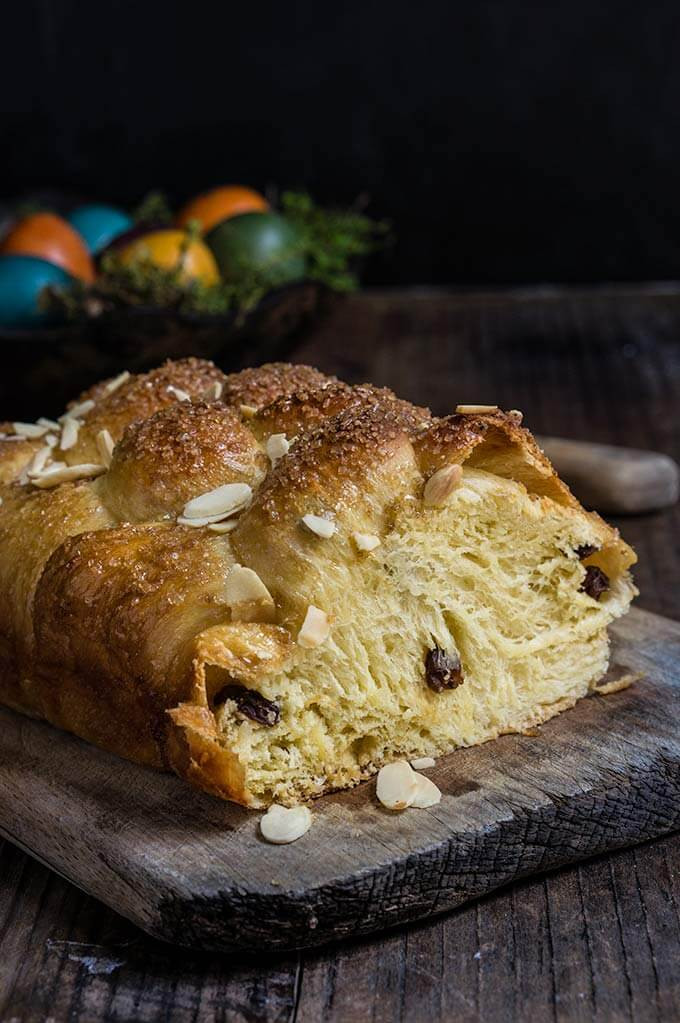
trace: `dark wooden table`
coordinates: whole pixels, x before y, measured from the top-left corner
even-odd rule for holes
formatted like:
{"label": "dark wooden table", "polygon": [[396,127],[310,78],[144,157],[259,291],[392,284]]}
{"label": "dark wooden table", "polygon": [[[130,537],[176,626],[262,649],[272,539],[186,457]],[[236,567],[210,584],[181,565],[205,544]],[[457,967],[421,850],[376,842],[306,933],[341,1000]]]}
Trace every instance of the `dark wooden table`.
{"label": "dark wooden table", "polygon": [[[680,837],[673,836],[521,883],[445,917],[376,938],[317,951],[245,962],[163,946],[9,845],[0,842],[0,1020],[4,1023],[43,1021],[284,1021],[339,1023],[364,1020],[412,1023],[445,1021],[680,1020]],[[443,413],[459,402],[490,402],[524,410],[527,423],[538,432],[658,449],[680,458],[680,286],[649,287],[578,292],[546,289],[520,293],[463,295],[419,291],[369,294],[350,299],[312,337],[298,343],[291,356],[354,381],[370,379]],[[640,605],[680,619],[680,507],[618,523],[639,551]]]}

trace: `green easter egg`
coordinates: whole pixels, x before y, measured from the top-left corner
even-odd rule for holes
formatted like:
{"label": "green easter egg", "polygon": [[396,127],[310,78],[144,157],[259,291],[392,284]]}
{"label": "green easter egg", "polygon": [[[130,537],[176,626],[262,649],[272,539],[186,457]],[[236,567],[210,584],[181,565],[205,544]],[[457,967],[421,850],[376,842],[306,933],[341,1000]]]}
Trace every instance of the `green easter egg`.
{"label": "green easter egg", "polygon": [[305,259],[300,250],[300,238],[296,229],[280,215],[267,212],[252,212],[228,218],[220,223],[207,234],[205,240],[215,256],[222,277],[226,280],[233,280],[248,272],[271,272],[277,282],[284,283],[303,278],[305,274]]}

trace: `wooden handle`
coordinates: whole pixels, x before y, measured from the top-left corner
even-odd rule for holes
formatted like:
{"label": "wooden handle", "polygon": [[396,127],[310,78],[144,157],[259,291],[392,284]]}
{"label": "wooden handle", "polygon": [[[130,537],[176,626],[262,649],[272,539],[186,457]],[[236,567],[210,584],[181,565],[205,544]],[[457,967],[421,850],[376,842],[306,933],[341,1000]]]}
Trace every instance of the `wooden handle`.
{"label": "wooden handle", "polygon": [[677,501],[680,493],[680,471],[674,459],[660,453],[550,437],[538,437],[538,442],[561,476],[585,506],[610,514],[632,514],[657,510],[671,506]]}

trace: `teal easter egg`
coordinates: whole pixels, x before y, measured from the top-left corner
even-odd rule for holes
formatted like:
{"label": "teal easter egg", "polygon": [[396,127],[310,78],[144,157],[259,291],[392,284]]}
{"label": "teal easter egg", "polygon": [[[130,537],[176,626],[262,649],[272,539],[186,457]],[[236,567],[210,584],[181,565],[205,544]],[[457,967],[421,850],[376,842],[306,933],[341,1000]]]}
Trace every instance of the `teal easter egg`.
{"label": "teal easter egg", "polygon": [[21,255],[9,254],[0,257],[0,327],[21,327],[25,328],[44,325],[49,322],[50,317],[46,312],[39,308],[38,301],[40,294],[47,285],[64,286],[73,283],[73,278],[57,265],[35,257]]}
{"label": "teal easter egg", "polygon": [[95,255],[108,245],[118,236],[132,227],[133,223],[132,218],[123,211],[111,206],[96,204],[88,204],[75,208],[67,217],[68,222],[77,230],[84,240],[90,252]]}
{"label": "teal easter egg", "polygon": [[297,230],[280,215],[267,212],[252,212],[231,217],[222,221],[207,234],[205,239],[216,258],[222,277],[227,280],[233,279],[243,272],[271,270],[280,283],[304,278],[306,265],[304,257],[300,252],[300,240]]}

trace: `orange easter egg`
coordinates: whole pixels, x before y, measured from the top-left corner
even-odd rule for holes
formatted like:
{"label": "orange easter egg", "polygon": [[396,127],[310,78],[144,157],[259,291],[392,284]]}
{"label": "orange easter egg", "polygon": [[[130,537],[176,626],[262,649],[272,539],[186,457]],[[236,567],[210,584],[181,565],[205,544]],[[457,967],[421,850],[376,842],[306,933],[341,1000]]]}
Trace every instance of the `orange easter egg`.
{"label": "orange easter egg", "polygon": [[72,276],[88,283],[94,282],[95,276],[94,264],[83,239],[73,227],[60,217],[51,213],[44,212],[29,215],[18,221],[10,230],[0,244],[0,253],[37,257],[61,268]]}
{"label": "orange easter egg", "polygon": [[245,213],[269,211],[269,204],[261,194],[245,186],[231,185],[219,187],[193,198],[182,208],[177,217],[177,225],[185,227],[191,219],[198,221],[204,234],[224,220]]}
{"label": "orange easter egg", "polygon": [[117,254],[124,265],[128,265],[137,260],[147,260],[157,266],[171,270],[181,265],[181,277],[183,281],[198,280],[207,285],[216,283],[219,279],[219,273],[215,259],[209,248],[199,239],[193,239],[187,243],[187,232],[175,229],[161,229],[142,235],[120,249]]}

